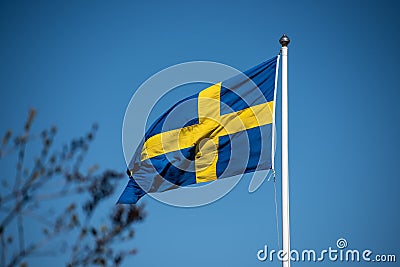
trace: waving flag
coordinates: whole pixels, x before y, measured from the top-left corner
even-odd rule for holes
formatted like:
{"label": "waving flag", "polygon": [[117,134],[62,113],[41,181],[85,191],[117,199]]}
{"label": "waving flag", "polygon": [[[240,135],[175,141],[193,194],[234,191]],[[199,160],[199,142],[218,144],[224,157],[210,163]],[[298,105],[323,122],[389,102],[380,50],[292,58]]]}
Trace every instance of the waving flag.
{"label": "waving flag", "polygon": [[[174,105],[154,122],[150,128],[146,131],[144,139],[133,156],[128,167],[129,182],[117,203],[134,204],[144,195],[149,192],[160,192],[181,186],[212,181],[240,174],[273,168],[273,131],[275,90],[279,55],[252,68],[241,75],[236,76],[222,82],[214,84],[193,96],[183,99]],[[179,128],[165,127],[166,122],[175,109],[184,103],[189,103],[191,112],[196,114],[195,119],[181,123]],[[174,125],[180,125],[178,120]]]}

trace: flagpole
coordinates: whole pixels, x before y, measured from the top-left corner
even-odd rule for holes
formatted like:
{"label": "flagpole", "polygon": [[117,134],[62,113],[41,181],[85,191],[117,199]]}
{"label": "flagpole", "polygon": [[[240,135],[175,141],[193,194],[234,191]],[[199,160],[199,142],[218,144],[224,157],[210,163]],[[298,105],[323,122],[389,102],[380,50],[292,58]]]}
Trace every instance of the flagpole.
{"label": "flagpole", "polygon": [[282,249],[284,254],[282,255],[284,259],[282,262],[282,267],[290,267],[290,235],[289,212],[289,184],[288,161],[288,94],[287,71],[288,44],[290,43],[290,39],[284,33],[279,41],[282,47],[281,49],[282,59],[282,190],[282,232]]}

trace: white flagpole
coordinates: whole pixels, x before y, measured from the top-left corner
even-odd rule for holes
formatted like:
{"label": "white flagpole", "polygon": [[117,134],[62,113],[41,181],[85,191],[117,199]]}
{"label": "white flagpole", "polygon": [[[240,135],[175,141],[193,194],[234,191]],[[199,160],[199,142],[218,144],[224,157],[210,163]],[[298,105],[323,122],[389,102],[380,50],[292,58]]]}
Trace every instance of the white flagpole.
{"label": "white flagpole", "polygon": [[289,212],[289,186],[288,163],[288,93],[287,72],[287,68],[288,44],[290,43],[290,39],[284,33],[279,41],[282,46],[281,50],[282,58],[282,244],[283,248],[282,249],[285,254],[282,255],[285,260],[281,262],[283,267],[290,267],[290,235]]}

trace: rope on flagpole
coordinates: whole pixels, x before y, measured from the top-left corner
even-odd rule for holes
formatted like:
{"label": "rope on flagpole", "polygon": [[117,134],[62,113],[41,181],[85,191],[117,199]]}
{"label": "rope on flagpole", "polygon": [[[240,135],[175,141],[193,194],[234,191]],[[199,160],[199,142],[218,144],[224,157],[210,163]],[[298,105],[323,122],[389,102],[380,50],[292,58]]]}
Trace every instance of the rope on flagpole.
{"label": "rope on flagpole", "polygon": [[277,235],[277,247],[280,248],[280,240],[279,223],[278,204],[277,197],[277,193],[276,178],[276,174],[275,169],[272,169],[271,167],[269,174],[268,173],[268,177],[267,181],[269,182],[273,177],[274,191],[274,196],[275,214],[275,219]]}

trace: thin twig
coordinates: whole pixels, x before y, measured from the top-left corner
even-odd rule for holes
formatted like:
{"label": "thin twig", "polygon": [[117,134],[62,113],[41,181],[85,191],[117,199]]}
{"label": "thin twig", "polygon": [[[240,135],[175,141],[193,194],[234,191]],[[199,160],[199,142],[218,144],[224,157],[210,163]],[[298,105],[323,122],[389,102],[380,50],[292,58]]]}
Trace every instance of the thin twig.
{"label": "thin twig", "polygon": [[25,141],[21,141],[23,142],[20,146],[20,148],[18,154],[17,167],[16,178],[14,182],[14,191],[18,191],[18,189],[21,183],[22,178],[23,164],[24,161],[26,144]]}
{"label": "thin twig", "polygon": [[48,220],[44,217],[40,215],[36,214],[31,211],[27,210],[26,209],[23,213],[23,215],[28,216],[43,224],[47,225],[49,227],[53,227],[53,222],[52,222]]}
{"label": "thin twig", "polygon": [[60,191],[44,194],[39,195],[35,196],[33,200],[43,201],[46,200],[58,199],[63,197],[70,196],[75,194],[79,194],[82,192],[82,188],[74,188],[70,190],[66,190],[64,189]]}
{"label": "thin twig", "polygon": [[1,259],[1,263],[2,265],[0,266],[5,267],[6,263],[6,248],[4,236],[4,233],[1,233],[0,235],[2,252]]}
{"label": "thin twig", "polygon": [[21,213],[19,213],[17,217],[18,229],[19,244],[20,248],[21,251],[25,249],[24,234],[23,219]]}

